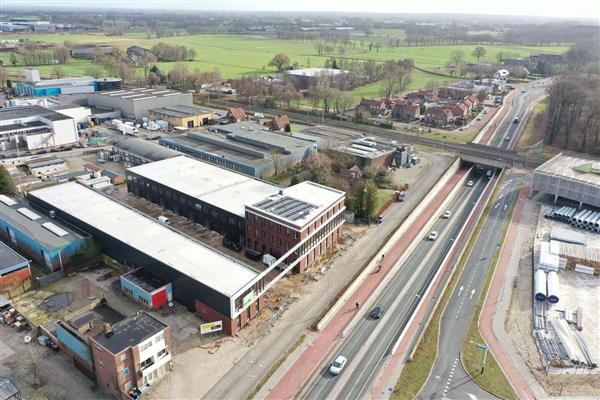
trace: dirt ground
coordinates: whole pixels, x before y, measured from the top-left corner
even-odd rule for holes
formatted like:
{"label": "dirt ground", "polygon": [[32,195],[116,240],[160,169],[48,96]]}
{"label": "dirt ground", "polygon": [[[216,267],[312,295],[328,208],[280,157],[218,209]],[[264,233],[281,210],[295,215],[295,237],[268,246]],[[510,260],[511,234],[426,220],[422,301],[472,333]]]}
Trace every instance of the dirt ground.
{"label": "dirt ground", "polygon": [[[80,372],[72,363],[64,352],[55,352],[46,347],[40,346],[37,342],[25,343],[23,339],[28,333],[16,331],[3,323],[0,327],[0,375],[7,377],[17,386],[23,399],[32,400],[96,399],[111,399],[112,397],[96,388],[94,383]],[[35,375],[32,370],[38,371],[38,377],[36,382]]]}
{"label": "dirt ground", "polygon": [[600,375],[574,375],[570,374],[560,375],[546,375],[541,360],[539,353],[532,336],[532,287],[533,269],[532,262],[533,258],[532,253],[538,215],[540,210],[540,204],[528,200],[524,213],[522,223],[527,224],[528,233],[523,244],[524,251],[521,255],[517,277],[512,283],[512,293],[510,309],[507,317],[505,330],[512,339],[514,347],[530,370],[533,376],[544,389],[549,396],[597,396],[600,392]]}

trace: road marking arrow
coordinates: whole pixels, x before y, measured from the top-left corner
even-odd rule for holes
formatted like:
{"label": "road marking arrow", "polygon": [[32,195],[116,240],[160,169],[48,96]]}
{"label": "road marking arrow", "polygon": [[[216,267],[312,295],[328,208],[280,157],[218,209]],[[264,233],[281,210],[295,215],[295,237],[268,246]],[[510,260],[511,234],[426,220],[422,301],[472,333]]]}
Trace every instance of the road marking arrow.
{"label": "road marking arrow", "polygon": [[470,299],[472,299],[475,293],[475,289],[473,289],[470,296]]}
{"label": "road marking arrow", "polygon": [[463,286],[462,285],[459,289],[458,296],[459,298],[463,289]]}

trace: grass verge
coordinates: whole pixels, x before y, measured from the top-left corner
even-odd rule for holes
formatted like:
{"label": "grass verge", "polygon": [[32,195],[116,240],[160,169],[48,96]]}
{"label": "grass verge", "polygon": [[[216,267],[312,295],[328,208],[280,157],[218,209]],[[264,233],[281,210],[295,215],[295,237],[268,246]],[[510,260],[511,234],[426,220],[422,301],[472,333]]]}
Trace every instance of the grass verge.
{"label": "grass verge", "polygon": [[[482,291],[477,303],[473,317],[471,321],[461,349],[461,361],[465,369],[468,373],[480,386],[499,397],[506,399],[517,399],[517,396],[492,353],[488,351],[484,373],[481,373],[481,365],[483,354],[482,350],[476,347],[473,343],[485,343],[481,336],[478,323],[483,304],[488,292],[489,287],[497,265],[502,248],[500,245],[494,253],[484,284]],[[510,218],[506,220],[502,228],[501,241],[504,242],[506,234],[509,228],[516,205],[519,198],[520,189],[511,205],[510,214]]]}
{"label": "grass verge", "polygon": [[497,185],[485,208],[479,221],[469,238],[467,245],[459,261],[458,266],[454,271],[440,301],[436,307],[433,315],[418,345],[412,360],[408,361],[403,369],[400,377],[395,386],[391,398],[394,400],[409,400],[414,399],[425,383],[436,359],[438,346],[439,326],[441,316],[460,277],[474,245],[482,229],[491,209],[492,201],[496,196],[499,189],[499,185]]}
{"label": "grass verge", "polygon": [[254,389],[246,398],[246,400],[250,400],[253,399],[275,372],[285,361],[290,354],[291,354],[303,343],[306,338],[306,334],[303,333],[294,343],[280,359],[275,363],[273,365],[261,379]]}

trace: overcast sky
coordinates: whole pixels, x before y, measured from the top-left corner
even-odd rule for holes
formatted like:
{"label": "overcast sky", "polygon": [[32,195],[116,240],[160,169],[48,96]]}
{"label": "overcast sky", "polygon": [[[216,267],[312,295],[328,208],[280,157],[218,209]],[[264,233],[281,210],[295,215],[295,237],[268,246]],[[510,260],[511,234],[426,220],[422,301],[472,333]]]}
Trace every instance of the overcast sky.
{"label": "overcast sky", "polygon": [[373,1],[361,0],[166,0],[103,0],[99,2],[88,0],[0,0],[2,7],[53,7],[79,7],[89,9],[95,8],[162,9],[228,10],[237,11],[325,11],[348,12],[405,13],[445,13],[460,14],[464,13],[498,15],[516,15],[567,18],[589,18],[600,19],[600,0],[431,0],[377,0]]}

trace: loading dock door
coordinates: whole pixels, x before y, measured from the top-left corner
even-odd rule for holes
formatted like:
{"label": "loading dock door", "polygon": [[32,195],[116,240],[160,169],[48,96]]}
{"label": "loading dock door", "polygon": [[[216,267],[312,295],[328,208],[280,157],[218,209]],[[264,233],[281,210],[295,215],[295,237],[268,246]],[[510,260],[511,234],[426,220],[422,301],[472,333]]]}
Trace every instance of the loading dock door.
{"label": "loading dock door", "polygon": [[194,122],[195,121],[191,120],[187,122],[187,127],[189,128],[193,128],[194,126]]}

